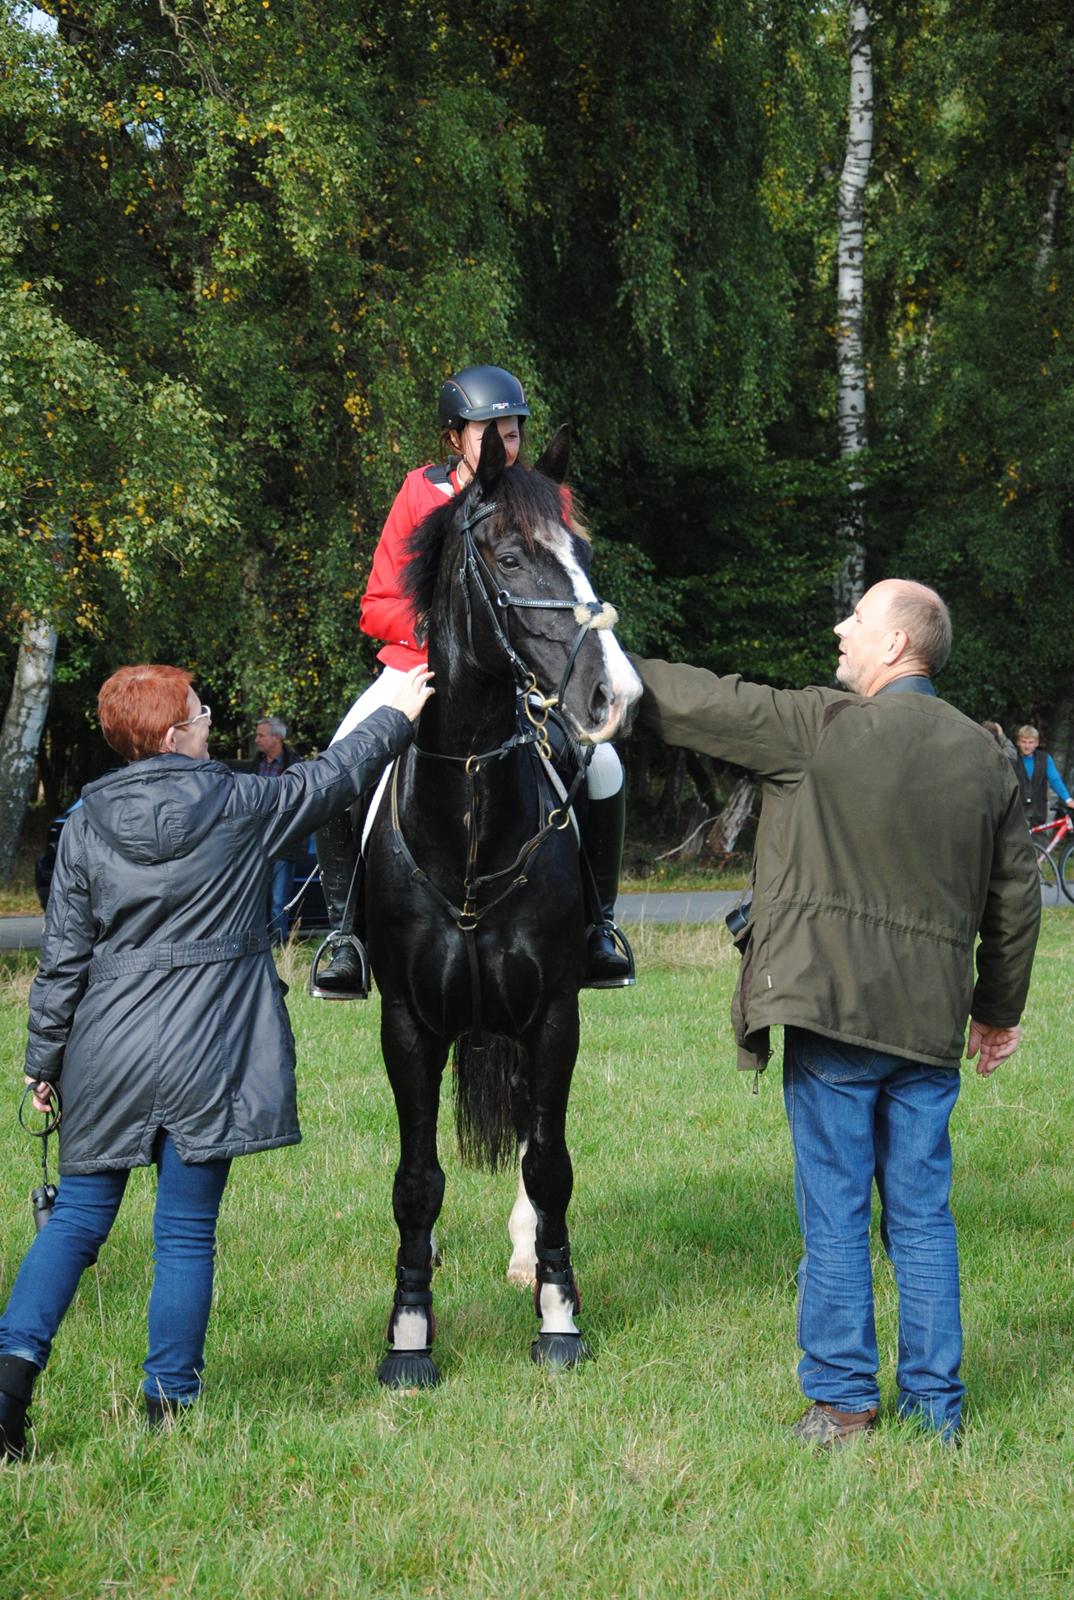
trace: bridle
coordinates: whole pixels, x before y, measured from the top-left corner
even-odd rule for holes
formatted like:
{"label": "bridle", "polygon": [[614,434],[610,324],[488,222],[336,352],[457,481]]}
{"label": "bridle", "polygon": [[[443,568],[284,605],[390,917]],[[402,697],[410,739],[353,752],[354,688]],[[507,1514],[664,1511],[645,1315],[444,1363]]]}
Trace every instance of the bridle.
{"label": "bridle", "polygon": [[[508,589],[495,586],[487,567],[480,557],[472,529],[495,514],[497,502],[487,502],[474,509],[461,526],[462,559],[457,573],[464,602],[468,646],[471,659],[476,661],[473,633],[473,603],[471,591],[473,585],[483,606],[496,643],[511,663],[525,716],[540,733],[544,731],[549,711],[560,705],[581,646],[590,631],[614,627],[618,619],[615,609],[608,602],[528,598],[512,594]],[[518,655],[501,620],[511,609],[564,610],[573,612],[578,627],[555,693],[547,698],[540,694],[534,674]],[[551,753],[545,732],[540,752],[550,761]]]}
{"label": "bridle", "polygon": [[[614,608],[606,602],[528,599],[495,586],[477,548],[472,530],[496,512],[496,502],[485,502],[469,514],[459,530],[463,549],[457,575],[463,599],[469,653],[477,661],[473,638],[474,594],[484,610],[495,641],[512,666],[520,711],[516,727],[525,719],[530,725],[488,751],[456,757],[412,746],[417,757],[462,765],[467,784],[465,807],[467,846],[462,905],[452,902],[417,863],[402,832],[398,803],[399,762],[394,763],[390,792],[392,829],[413,881],[421,885],[464,935],[472,987],[471,1048],[482,1048],[482,1013],[480,975],[476,949],[476,929],[483,918],[528,881],[526,867],[548,837],[571,826],[571,808],[587,770],[593,747],[585,751],[559,718],[574,761],[575,774],[561,801],[551,807],[537,832],[524,843],[512,863],[498,872],[482,875],[477,873],[479,792],[477,781],[484,765],[503,759],[516,750],[532,746],[551,765],[552,751],[548,733],[548,716],[560,703],[582,644],[590,630],[613,627],[618,619]],[[504,624],[510,608],[572,611],[579,626],[554,695],[542,696],[534,674],[514,649]],[[509,877],[510,881],[482,905],[478,903],[481,894]]]}

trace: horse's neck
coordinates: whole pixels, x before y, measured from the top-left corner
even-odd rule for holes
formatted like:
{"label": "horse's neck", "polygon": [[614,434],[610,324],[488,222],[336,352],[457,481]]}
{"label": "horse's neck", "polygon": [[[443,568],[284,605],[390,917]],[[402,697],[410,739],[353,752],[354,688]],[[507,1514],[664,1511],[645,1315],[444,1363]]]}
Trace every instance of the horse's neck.
{"label": "horse's neck", "polygon": [[441,755],[463,757],[493,750],[513,735],[516,714],[514,689],[509,683],[494,680],[480,672],[455,670],[450,676],[444,666],[437,666],[431,657],[436,693],[422,714],[419,742],[423,748]]}

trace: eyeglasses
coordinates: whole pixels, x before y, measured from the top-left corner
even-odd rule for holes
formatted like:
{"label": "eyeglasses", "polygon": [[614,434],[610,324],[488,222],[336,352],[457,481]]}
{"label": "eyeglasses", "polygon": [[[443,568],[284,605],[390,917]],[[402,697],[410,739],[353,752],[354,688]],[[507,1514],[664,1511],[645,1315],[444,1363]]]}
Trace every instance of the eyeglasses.
{"label": "eyeglasses", "polygon": [[193,717],[173,724],[173,727],[183,727],[192,725],[202,720],[207,720],[211,725],[211,708],[207,705],[203,704],[199,713]]}

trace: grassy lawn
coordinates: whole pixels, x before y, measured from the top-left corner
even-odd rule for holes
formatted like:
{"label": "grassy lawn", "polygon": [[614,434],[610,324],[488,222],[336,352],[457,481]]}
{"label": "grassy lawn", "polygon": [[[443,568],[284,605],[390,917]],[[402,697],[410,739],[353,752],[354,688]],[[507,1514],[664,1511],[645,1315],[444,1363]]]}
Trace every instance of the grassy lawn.
{"label": "grassy lawn", "polygon": [[[395,1119],[376,1044],[377,1006],[318,1006],[292,991],[306,1141],[300,1148],[237,1162],[225,1202],[205,1395],[199,1413],[172,1437],[143,1434],[136,1405],[148,1284],[151,1178],[138,1172],[99,1266],[87,1273],[37,1394],[38,1453],[28,1466],[0,1469],[0,1600],[113,1596],[449,1596],[587,1600],[591,1597],[1068,1596],[1074,1591],[1074,1097],[1068,1069],[1074,913],[1047,913],[1022,1053],[987,1084],[967,1072],[955,1119],[956,1201],[963,1255],[968,1405],[964,1447],[946,1451],[891,1419],[842,1456],[814,1457],[786,1437],[798,1410],[793,1283],[798,1247],[778,1071],[765,1075],[756,1098],[734,1068],[726,1011],[735,968],[722,930],[643,930],[639,988],[584,996],[583,1046],[572,1100],[573,1242],[594,1362],[572,1374],[550,1375],[531,1366],[532,1300],[504,1282],[512,1180],[462,1172],[444,1133],[448,1189],[439,1233],[446,1260],[435,1281],[443,1387],[431,1394],[387,1394],[374,1383],[392,1286]],[[21,1050],[26,972],[11,964],[0,984],[0,1042],[12,1073],[0,1151],[0,1295],[29,1242],[36,1150],[14,1125],[14,1072]],[[878,1312],[885,1402],[892,1400],[895,1330],[892,1280],[877,1242]]]}

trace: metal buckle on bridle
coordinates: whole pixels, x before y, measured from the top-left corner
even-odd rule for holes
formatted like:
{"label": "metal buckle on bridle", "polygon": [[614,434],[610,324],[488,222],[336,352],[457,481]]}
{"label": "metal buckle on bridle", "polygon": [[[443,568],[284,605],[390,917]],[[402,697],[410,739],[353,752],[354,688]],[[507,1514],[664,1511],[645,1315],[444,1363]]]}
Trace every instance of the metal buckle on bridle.
{"label": "metal buckle on bridle", "polygon": [[536,742],[540,755],[548,762],[552,762],[552,752],[547,728],[549,713],[558,703],[558,695],[544,696],[540,692],[535,675],[530,672],[525,683],[519,687],[518,693],[521,700],[524,715],[537,734]]}

